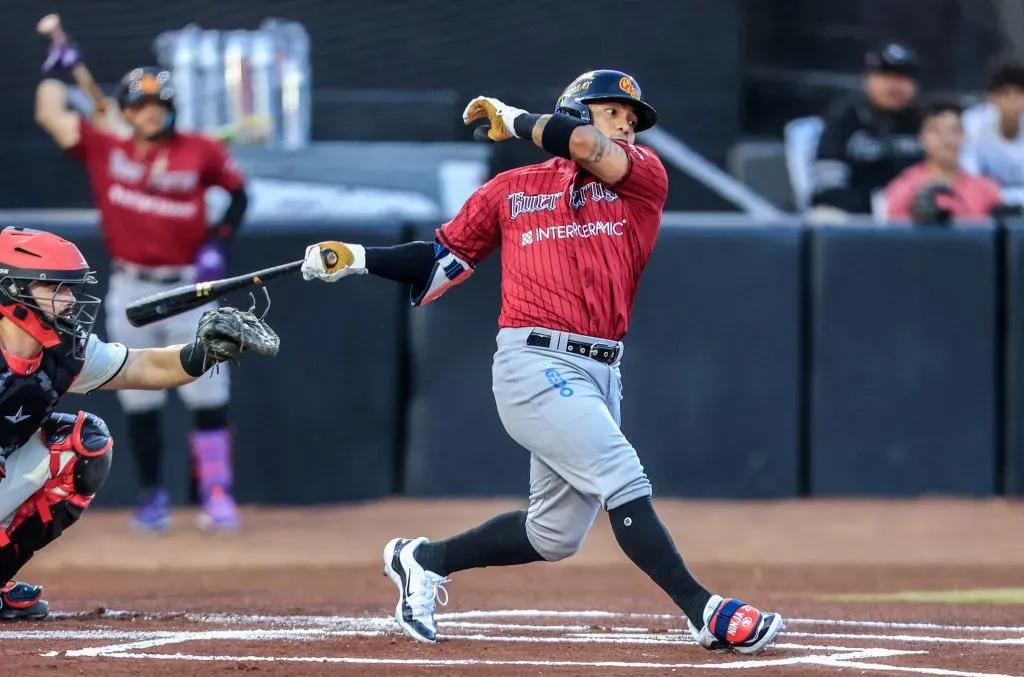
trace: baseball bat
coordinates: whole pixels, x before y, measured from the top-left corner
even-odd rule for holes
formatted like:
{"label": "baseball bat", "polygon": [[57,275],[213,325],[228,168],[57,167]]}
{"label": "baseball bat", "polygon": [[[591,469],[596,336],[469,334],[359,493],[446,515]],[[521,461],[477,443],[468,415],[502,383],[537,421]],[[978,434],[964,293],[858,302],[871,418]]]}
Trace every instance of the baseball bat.
{"label": "baseball bat", "polygon": [[[87,66],[80,62],[73,67],[71,71],[76,82],[90,97],[97,113],[101,114],[105,113],[107,105],[106,98],[98,86]],[[63,29],[59,15],[54,13],[45,16],[37,23],[37,30],[40,35],[48,36],[54,44],[60,44],[68,42],[68,37]]]}
{"label": "baseball bat", "polygon": [[[132,326],[139,327],[198,308],[233,291],[256,285],[262,285],[264,281],[283,276],[301,270],[303,259],[233,277],[185,285],[135,300],[126,306],[126,316]],[[352,255],[342,242],[321,243],[321,255],[326,269],[331,272],[354,263]]]}
{"label": "baseball bat", "polygon": [[140,298],[128,304],[126,308],[126,316],[132,326],[139,327],[189,311],[207,304],[230,292],[256,285],[260,285],[265,281],[286,275],[300,270],[303,261],[299,260],[229,278],[184,285],[159,293]]}

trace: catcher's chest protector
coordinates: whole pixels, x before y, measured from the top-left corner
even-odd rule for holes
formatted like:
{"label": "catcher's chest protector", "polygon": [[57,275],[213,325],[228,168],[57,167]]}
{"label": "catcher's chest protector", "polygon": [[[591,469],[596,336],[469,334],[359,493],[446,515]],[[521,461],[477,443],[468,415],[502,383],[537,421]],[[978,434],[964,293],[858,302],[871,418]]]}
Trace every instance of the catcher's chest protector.
{"label": "catcher's chest protector", "polygon": [[12,370],[1,350],[0,353],[0,459],[5,459],[17,449],[23,446],[40,428],[67,392],[84,366],[84,360],[71,356],[70,341],[51,348],[44,349],[39,366],[23,376]]}

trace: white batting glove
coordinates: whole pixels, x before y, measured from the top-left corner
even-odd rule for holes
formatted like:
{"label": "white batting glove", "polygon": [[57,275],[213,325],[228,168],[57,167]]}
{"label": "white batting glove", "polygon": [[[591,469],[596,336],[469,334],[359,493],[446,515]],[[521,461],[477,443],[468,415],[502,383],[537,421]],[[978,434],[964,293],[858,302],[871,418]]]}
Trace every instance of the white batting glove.
{"label": "white batting glove", "polygon": [[502,141],[514,137],[519,138],[514,129],[514,119],[520,115],[527,113],[527,111],[510,106],[495,98],[485,97],[475,97],[467,106],[463,114],[464,124],[469,125],[474,121],[487,119],[488,123],[481,126],[479,130],[487,130],[486,137],[492,141]]}
{"label": "white batting glove", "polygon": [[307,281],[317,279],[327,282],[334,282],[343,277],[356,274],[364,274],[368,272],[365,266],[365,249],[362,245],[348,244],[336,241],[324,241],[307,247],[301,270],[303,279]]}

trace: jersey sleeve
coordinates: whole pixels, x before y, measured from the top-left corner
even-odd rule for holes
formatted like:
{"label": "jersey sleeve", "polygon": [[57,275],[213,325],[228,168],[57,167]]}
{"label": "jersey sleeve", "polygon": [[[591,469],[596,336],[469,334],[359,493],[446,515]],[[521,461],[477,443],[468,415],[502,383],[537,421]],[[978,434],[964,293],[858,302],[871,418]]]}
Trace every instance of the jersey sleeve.
{"label": "jersey sleeve", "polygon": [[441,244],[470,265],[475,266],[501,245],[501,226],[497,204],[498,186],[497,179],[491,179],[468,198],[454,218],[436,230],[436,237]]}
{"label": "jersey sleeve", "polygon": [[108,150],[118,139],[113,135],[96,127],[87,117],[79,115],[79,139],[77,144],[67,149],[67,153],[74,157],[87,163],[101,153]]}
{"label": "jersey sleeve", "polygon": [[615,141],[626,152],[629,164],[626,175],[611,188],[619,195],[645,211],[659,213],[664,209],[668,193],[668,179],[666,169],[657,154],[650,147],[632,145],[620,140]]}
{"label": "jersey sleeve", "polygon": [[218,186],[230,192],[240,189],[244,185],[245,179],[241,170],[222,142],[211,139],[207,142],[206,164],[203,174],[206,186]]}
{"label": "jersey sleeve", "polygon": [[120,343],[106,343],[94,335],[90,335],[86,346],[84,364],[77,378],[72,384],[69,391],[73,393],[87,394],[101,387],[117,375],[127,362],[128,350],[126,346]]}

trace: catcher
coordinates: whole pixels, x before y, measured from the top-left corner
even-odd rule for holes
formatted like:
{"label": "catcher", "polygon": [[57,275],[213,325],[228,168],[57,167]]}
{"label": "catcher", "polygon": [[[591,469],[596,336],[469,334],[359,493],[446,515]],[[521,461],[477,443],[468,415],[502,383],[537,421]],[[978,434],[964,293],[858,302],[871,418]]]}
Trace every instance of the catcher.
{"label": "catcher", "polygon": [[12,580],[38,550],[55,540],[82,515],[107,478],[112,460],[112,440],[106,424],[94,415],[81,411],[76,414],[54,412],[66,392],[89,393],[98,389],[169,389],[194,381],[215,366],[248,351],[273,357],[279,350],[279,339],[272,329],[250,311],[225,307],[208,311],[201,318],[192,344],[130,350],[120,343],[106,343],[91,333],[101,300],[84,292],[97,280],[79,249],[71,242],[48,232],[7,227],[0,232],[0,620],[37,619],[47,616],[50,604],[42,599],[42,587]]}

